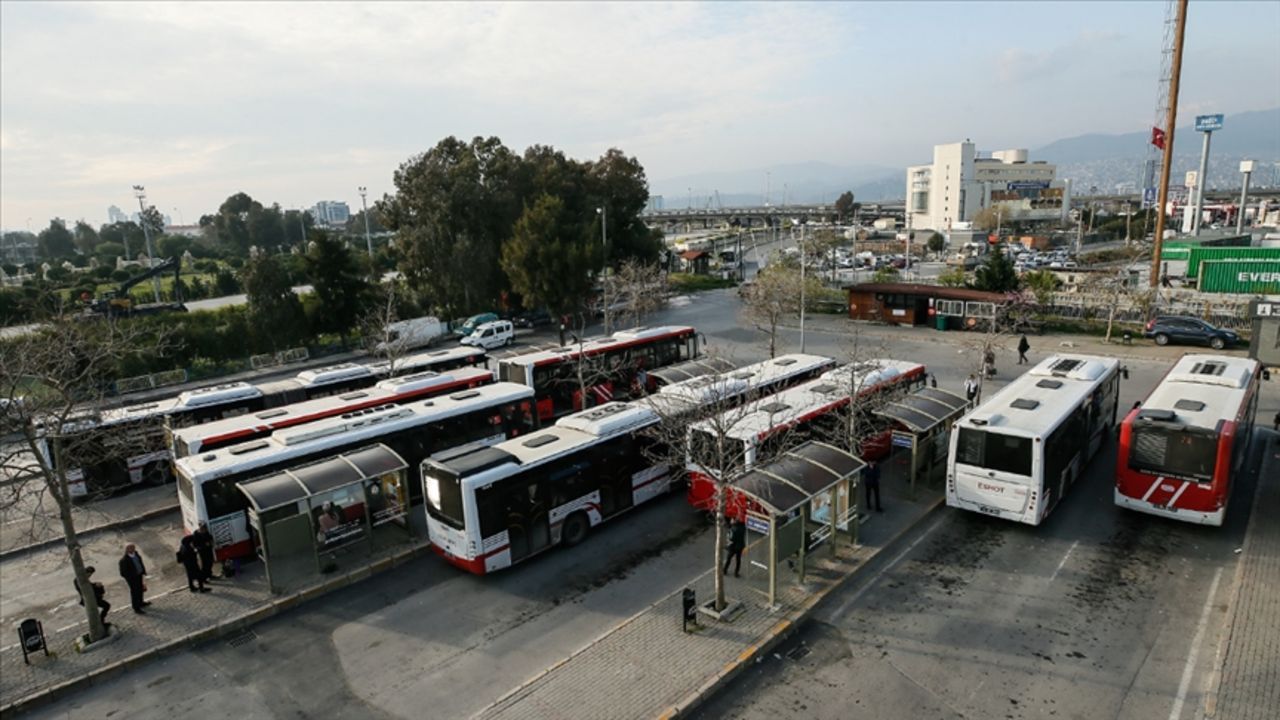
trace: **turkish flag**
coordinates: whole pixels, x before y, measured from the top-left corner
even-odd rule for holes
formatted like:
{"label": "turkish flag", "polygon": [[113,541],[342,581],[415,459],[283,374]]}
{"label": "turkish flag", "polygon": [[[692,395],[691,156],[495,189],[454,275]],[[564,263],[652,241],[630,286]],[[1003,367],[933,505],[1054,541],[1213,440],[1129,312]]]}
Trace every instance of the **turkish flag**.
{"label": "turkish flag", "polygon": [[1158,148],[1162,150],[1165,148],[1165,132],[1156,126],[1152,128],[1150,143]]}

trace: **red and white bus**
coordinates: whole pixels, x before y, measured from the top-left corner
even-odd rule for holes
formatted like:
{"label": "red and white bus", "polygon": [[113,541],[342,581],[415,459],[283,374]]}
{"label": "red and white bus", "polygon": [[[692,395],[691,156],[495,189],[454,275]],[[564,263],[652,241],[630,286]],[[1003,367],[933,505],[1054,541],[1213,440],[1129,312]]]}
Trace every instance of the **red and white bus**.
{"label": "red and white bus", "polygon": [[1117,424],[1119,362],[1113,358],[1082,355],[1060,355],[1049,357],[1006,385],[979,406],[956,421],[951,432],[946,481],[947,506],[981,513],[1038,526],[1064,497]]}
{"label": "red and white bus", "polygon": [[555,426],[486,448],[441,453],[422,463],[421,474],[425,485],[428,531],[433,550],[450,563],[475,574],[491,573],[561,544],[569,546],[582,542],[591,528],[669,490],[671,479],[670,464],[652,458],[643,445],[650,440],[641,432],[659,422],[657,414],[634,403],[609,403],[558,419]]}
{"label": "red and white bus", "polygon": [[1254,359],[1206,354],[1188,354],[1179,359],[1140,407],[1131,410],[1121,424],[1114,499],[1120,507],[1194,523],[1222,526],[1230,495],[1233,475],[1239,471],[1248,453],[1260,389],[1261,365]]}
{"label": "red and white bus", "polygon": [[584,401],[579,374],[580,361],[589,396],[585,401],[585,406],[629,398],[638,390],[653,391],[656,385],[643,373],[697,358],[699,354],[699,338],[694,328],[686,326],[664,326],[660,327],[642,327],[616,332],[612,336],[588,340],[581,344],[531,352],[499,359],[497,373],[499,380],[527,385],[535,390],[540,419],[547,420],[583,409]]}
{"label": "red and white bus", "polygon": [[438,372],[468,367],[484,368],[488,359],[483,351],[470,347],[418,353],[399,359],[392,370],[386,362],[369,365],[343,363],[301,371],[295,377],[255,384],[243,382],[226,383],[183,392],[176,397],[145,402],[108,410],[95,417],[80,418],[63,431],[75,435],[65,441],[64,447],[95,448],[82,454],[94,458],[88,466],[69,468],[68,477],[72,496],[77,498],[140,484],[159,485],[173,480],[171,451],[166,428],[183,428],[318,398],[326,397],[372,386],[381,379],[430,370]]}
{"label": "red and white bus", "polygon": [[[699,510],[712,511],[715,503],[715,477],[728,480],[813,437],[832,438],[840,436],[841,411],[848,407],[855,396],[876,403],[908,393],[924,385],[927,375],[926,367],[918,363],[888,359],[875,359],[843,366],[827,372],[818,378],[782,392],[760,398],[749,405],[724,411],[717,416],[694,423],[687,431],[686,471],[689,477],[688,502]],[[745,510],[743,500],[730,493],[726,507],[728,514],[741,518]]]}
{"label": "red and white bus", "polygon": [[781,356],[716,375],[706,375],[663,386],[659,391],[634,402],[641,404],[657,412],[665,424],[687,424],[716,412],[736,407],[755,398],[776,393],[815,378],[836,366],[835,360],[824,356],[795,353]]}
{"label": "red and white bus", "polygon": [[382,380],[374,387],[354,390],[345,394],[316,399],[192,426],[169,430],[170,446],[175,459],[268,436],[277,431],[327,418],[389,405],[397,405],[494,383],[493,373],[486,369],[467,367],[443,374],[432,371]]}
{"label": "red and white bus", "polygon": [[219,558],[248,556],[253,552],[245,512],[249,504],[237,484],[376,443],[387,445],[409,464],[409,503],[421,502],[421,487],[417,473],[421,461],[433,453],[471,443],[490,444],[529,433],[537,428],[530,388],[510,383],[497,383],[401,406],[384,406],[283,430],[269,437],[179,459],[175,464],[179,502],[186,532],[194,531],[200,522],[208,522]]}

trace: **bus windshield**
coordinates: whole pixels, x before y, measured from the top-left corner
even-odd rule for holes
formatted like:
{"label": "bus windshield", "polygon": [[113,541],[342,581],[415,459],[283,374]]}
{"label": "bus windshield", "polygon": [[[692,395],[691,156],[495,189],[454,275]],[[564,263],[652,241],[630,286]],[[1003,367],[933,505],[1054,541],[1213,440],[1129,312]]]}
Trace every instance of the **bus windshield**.
{"label": "bus windshield", "polygon": [[1141,425],[1134,427],[1131,438],[1128,466],[1134,470],[1156,474],[1168,475],[1204,481],[1212,481],[1217,452],[1218,438],[1215,434],[1200,430],[1171,427]]}
{"label": "bus windshield", "polygon": [[1010,435],[989,431],[966,428],[960,428],[955,462],[980,468],[1030,477],[1032,473],[1032,442],[1031,438]]}
{"label": "bus windshield", "polygon": [[424,482],[430,512],[433,517],[457,529],[462,529],[464,525],[464,516],[462,496],[458,478],[438,468],[424,468]]}

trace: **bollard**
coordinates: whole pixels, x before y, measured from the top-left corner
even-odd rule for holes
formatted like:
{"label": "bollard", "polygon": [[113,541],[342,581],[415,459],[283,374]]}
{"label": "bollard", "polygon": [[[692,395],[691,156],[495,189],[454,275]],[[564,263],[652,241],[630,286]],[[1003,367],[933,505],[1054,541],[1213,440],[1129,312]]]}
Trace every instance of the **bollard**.
{"label": "bollard", "polygon": [[689,623],[692,621],[696,628],[698,624],[696,594],[692,588],[684,588],[682,595],[682,628],[685,633],[689,632]]}

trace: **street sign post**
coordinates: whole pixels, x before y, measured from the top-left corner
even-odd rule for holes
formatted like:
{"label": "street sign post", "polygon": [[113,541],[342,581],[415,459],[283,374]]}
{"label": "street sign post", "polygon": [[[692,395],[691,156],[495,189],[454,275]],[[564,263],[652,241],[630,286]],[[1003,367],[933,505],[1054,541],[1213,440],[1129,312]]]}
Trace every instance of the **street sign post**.
{"label": "street sign post", "polygon": [[1220,130],[1223,126],[1224,114],[1213,114],[1211,115],[1204,115],[1196,116],[1195,123],[1195,130],[1199,132],[1210,132]]}

